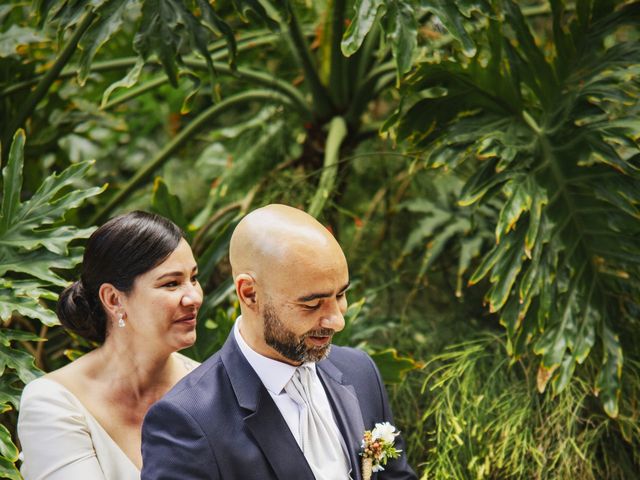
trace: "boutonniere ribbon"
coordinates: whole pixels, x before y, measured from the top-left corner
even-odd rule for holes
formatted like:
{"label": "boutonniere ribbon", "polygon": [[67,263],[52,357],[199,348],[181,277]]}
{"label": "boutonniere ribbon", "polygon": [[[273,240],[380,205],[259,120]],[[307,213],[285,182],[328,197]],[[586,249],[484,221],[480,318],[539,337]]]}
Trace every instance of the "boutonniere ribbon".
{"label": "boutonniere ribbon", "polygon": [[399,433],[394,426],[387,422],[375,424],[375,428],[364,432],[361,446],[362,450],[360,454],[362,458],[362,468],[363,480],[370,480],[373,472],[382,471],[388,460],[398,458],[402,450],[394,448],[395,438]]}

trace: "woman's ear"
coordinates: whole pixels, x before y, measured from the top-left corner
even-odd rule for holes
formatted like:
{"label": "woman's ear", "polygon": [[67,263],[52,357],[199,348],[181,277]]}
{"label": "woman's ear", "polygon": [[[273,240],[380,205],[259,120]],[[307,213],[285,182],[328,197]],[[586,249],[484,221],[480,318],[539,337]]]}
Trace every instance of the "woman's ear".
{"label": "woman's ear", "polygon": [[105,283],[100,286],[98,293],[99,298],[108,317],[117,318],[119,314],[124,314],[121,299],[124,294],[112,285],[113,284]]}
{"label": "woman's ear", "polygon": [[251,310],[256,311],[258,307],[258,302],[256,284],[255,278],[247,273],[243,273],[236,276],[235,281],[236,292],[241,305]]}

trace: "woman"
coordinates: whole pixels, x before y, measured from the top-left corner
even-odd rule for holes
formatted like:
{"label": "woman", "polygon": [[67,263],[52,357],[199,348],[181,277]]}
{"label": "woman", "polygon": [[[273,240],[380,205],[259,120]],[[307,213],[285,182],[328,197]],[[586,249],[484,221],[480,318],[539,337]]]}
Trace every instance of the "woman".
{"label": "woman", "polygon": [[148,408],[198,364],[175,352],[193,344],[196,338],[196,316],[202,301],[202,290],[197,279],[197,266],[190,248],[177,225],[160,216],[138,211],[111,219],[90,236],[84,255],[81,278],[61,294],[56,311],[63,326],[88,339],[101,343],[99,347],[66,366],[28,384],[23,393],[17,430],[24,454],[22,472],[25,480],[139,480],[141,465],[141,425]]}

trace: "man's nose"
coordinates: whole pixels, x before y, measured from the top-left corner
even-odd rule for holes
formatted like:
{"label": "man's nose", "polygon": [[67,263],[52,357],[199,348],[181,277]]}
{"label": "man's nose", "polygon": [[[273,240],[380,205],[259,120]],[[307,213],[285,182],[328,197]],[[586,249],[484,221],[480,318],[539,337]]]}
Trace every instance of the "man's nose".
{"label": "man's nose", "polygon": [[338,304],[338,302],[335,302],[332,310],[322,317],[321,322],[321,327],[331,329],[338,332],[344,329],[345,323],[343,311]]}

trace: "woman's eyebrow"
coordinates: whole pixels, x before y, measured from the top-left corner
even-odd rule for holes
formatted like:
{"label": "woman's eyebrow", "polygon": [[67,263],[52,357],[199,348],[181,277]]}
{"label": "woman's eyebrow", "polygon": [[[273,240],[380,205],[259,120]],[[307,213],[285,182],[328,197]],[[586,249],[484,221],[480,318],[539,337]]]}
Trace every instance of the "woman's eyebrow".
{"label": "woman's eyebrow", "polygon": [[[172,271],[163,274],[159,276],[156,280],[161,280],[166,277],[171,277],[180,276],[184,275],[182,271]],[[198,272],[198,266],[196,265],[192,268],[191,273],[193,274]]]}
{"label": "woman's eyebrow", "polygon": [[172,277],[179,276],[183,275],[181,271],[171,271],[173,272],[169,272],[165,273],[158,277],[157,278],[156,280],[161,280],[167,277]]}

